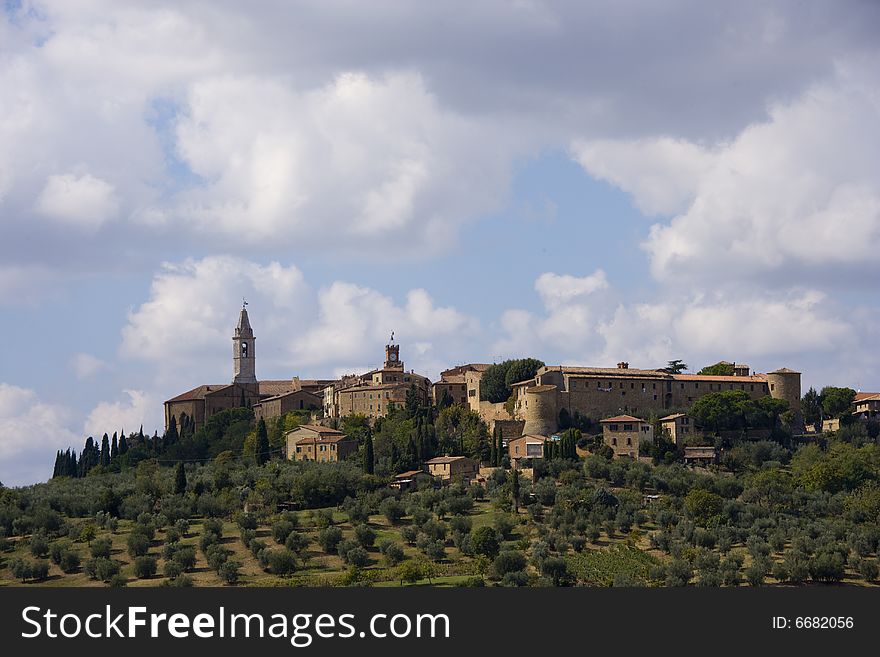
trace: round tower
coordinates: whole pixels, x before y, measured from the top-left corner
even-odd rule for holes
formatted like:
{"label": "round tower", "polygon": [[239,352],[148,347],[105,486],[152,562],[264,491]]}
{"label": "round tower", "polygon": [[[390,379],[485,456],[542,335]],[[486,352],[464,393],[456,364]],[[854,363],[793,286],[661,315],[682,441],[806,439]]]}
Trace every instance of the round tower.
{"label": "round tower", "polygon": [[803,424],[803,417],[801,411],[801,373],[787,368],[781,368],[767,374],[767,378],[771,397],[788,401],[790,410],[795,414],[794,431],[801,432]]}
{"label": "round tower", "polygon": [[557,388],[553,385],[538,385],[527,389],[525,393],[525,404],[522,409],[522,415],[525,421],[522,434],[550,435],[558,429]]}

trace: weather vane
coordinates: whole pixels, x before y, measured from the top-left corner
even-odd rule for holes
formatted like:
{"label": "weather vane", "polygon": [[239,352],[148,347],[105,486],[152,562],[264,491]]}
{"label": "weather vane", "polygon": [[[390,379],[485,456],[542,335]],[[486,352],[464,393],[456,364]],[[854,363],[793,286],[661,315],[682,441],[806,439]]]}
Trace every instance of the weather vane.
{"label": "weather vane", "polygon": [[390,342],[393,342],[394,340],[394,331],[391,332]]}
{"label": "weather vane", "polygon": [[245,308],[248,304],[244,296],[242,299],[242,307]]}

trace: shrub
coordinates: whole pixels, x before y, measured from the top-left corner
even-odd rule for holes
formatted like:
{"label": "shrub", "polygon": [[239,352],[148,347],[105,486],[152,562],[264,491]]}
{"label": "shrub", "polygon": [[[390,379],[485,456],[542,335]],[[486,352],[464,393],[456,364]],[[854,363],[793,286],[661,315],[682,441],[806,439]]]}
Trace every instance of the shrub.
{"label": "shrub", "polygon": [[196,564],[196,552],[194,547],[188,545],[186,546],[181,546],[174,552],[173,561],[179,565],[184,572],[188,572],[194,568]]}
{"label": "shrub", "polygon": [[228,559],[231,552],[218,544],[216,544],[209,547],[206,555],[206,559],[209,567],[213,570],[219,573],[221,567]]}
{"label": "shrub", "polygon": [[296,559],[294,553],[285,548],[274,550],[265,550],[268,566],[273,574],[285,576],[292,574],[296,569]]}
{"label": "shrub", "polygon": [[67,550],[62,555],[58,565],[64,573],[69,574],[76,572],[80,568],[81,560],[79,554],[71,550]]}
{"label": "shrub", "polygon": [[310,539],[307,535],[294,531],[292,531],[288,536],[285,542],[285,547],[295,553],[300,553],[311,543]]}
{"label": "shrub", "polygon": [[63,555],[70,549],[70,545],[69,541],[56,541],[51,544],[49,552],[51,562],[57,565],[60,565]]}
{"label": "shrub", "polygon": [[393,567],[403,561],[404,557],[404,552],[401,546],[396,543],[392,543],[385,548],[385,549],[382,553],[386,564]]}
{"label": "shrub", "polygon": [[128,536],[127,543],[127,551],[130,557],[135,558],[142,557],[148,553],[150,545],[150,542],[144,533],[132,533]]}
{"label": "shrub", "polygon": [[318,539],[318,543],[327,554],[332,553],[336,551],[338,545],[342,539],[342,531],[337,527],[333,526],[329,526],[319,532]]}
{"label": "shrub", "polygon": [[384,499],[379,508],[380,511],[391,524],[397,524],[405,514],[405,510],[402,504],[397,500],[391,497]]}
{"label": "shrub", "polygon": [[170,578],[168,579],[173,579],[179,576],[183,573],[183,569],[180,564],[173,560],[171,561],[166,561],[163,567],[163,572],[164,576]]}
{"label": "shrub", "polygon": [[471,549],[475,555],[483,555],[493,560],[497,555],[499,551],[499,544],[496,532],[492,527],[485,526],[479,528],[472,533],[471,538]]}
{"label": "shrub", "polygon": [[134,560],[134,573],[137,578],[143,579],[153,577],[157,571],[157,562],[154,557],[146,556],[137,556]]}
{"label": "shrub", "polygon": [[525,570],[526,564],[525,555],[521,552],[510,550],[505,550],[498,555],[495,559],[492,566],[492,574],[495,579],[503,579],[509,573]]}
{"label": "shrub", "polygon": [[416,542],[418,534],[418,529],[414,526],[406,526],[401,530],[401,534],[404,539],[408,544],[412,545]]}
{"label": "shrub", "polygon": [[29,546],[29,550],[34,557],[41,558],[48,556],[49,552],[49,546],[45,537],[41,535],[35,535],[30,539]]}
{"label": "shrub", "polygon": [[285,544],[287,538],[294,530],[294,524],[286,520],[282,520],[275,523],[272,528],[272,535],[275,542],[282,545]]}
{"label": "shrub", "polygon": [[366,550],[360,546],[355,546],[346,553],[344,558],[347,564],[358,567],[363,567],[369,564],[369,556]]}
{"label": "shrub", "polygon": [[336,550],[339,556],[347,563],[347,553],[354,548],[359,546],[358,542],[354,539],[350,538],[347,538],[340,541],[337,545]]}
{"label": "shrub", "polygon": [[376,534],[370,527],[365,524],[356,526],[354,531],[355,537],[359,544],[365,548],[371,547],[375,544]]}
{"label": "shrub", "polygon": [[241,563],[235,560],[229,559],[222,564],[218,572],[220,576],[227,584],[232,585],[236,584],[240,578],[240,573]]}
{"label": "shrub", "polygon": [[110,539],[105,537],[93,541],[90,547],[91,556],[95,559],[103,558],[105,559],[109,559],[111,553],[112,543]]}

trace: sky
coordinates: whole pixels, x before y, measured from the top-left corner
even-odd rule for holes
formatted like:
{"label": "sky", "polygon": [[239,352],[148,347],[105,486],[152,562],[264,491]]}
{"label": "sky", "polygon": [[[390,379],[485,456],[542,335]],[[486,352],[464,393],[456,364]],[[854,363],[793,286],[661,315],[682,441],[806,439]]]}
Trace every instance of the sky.
{"label": "sky", "polygon": [[4,1],[0,17],[0,315],[4,336],[0,367],[0,482],[20,486],[49,478],[56,449],[81,448],[86,436],[122,430],[162,431],[162,401],[199,384],[231,381],[231,338],[243,297],[248,299],[259,379],[324,378],[377,366],[393,330],[406,366],[435,379],[446,366],[530,356],[549,363],[654,368],[680,357],[694,370],[722,359],[747,363],[759,373],[786,366],[803,372],[803,385],[880,389],[880,4],[873,2],[542,2],[529,0],[431,3],[382,0],[133,2],[128,0]]}

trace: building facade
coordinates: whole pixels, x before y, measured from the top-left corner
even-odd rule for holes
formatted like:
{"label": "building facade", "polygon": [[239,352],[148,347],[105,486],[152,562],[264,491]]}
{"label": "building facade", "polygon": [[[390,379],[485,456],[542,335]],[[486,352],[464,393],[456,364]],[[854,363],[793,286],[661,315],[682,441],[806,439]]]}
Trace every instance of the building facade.
{"label": "building facade", "polygon": [[640,444],[653,442],[653,428],[651,424],[643,419],[628,415],[621,415],[601,420],[604,443],[613,449],[615,458],[623,456],[638,459]]}
{"label": "building facade", "polygon": [[340,431],[318,425],[304,425],[285,433],[285,443],[287,458],[291,460],[301,461],[334,462],[340,461],[357,452],[358,445],[356,440],[347,436]]}
{"label": "building facade", "polygon": [[443,456],[431,459],[425,462],[425,467],[428,473],[436,479],[444,483],[450,482],[454,480],[459,480],[467,482],[477,477],[479,473],[479,463],[472,459],[462,456]]}

